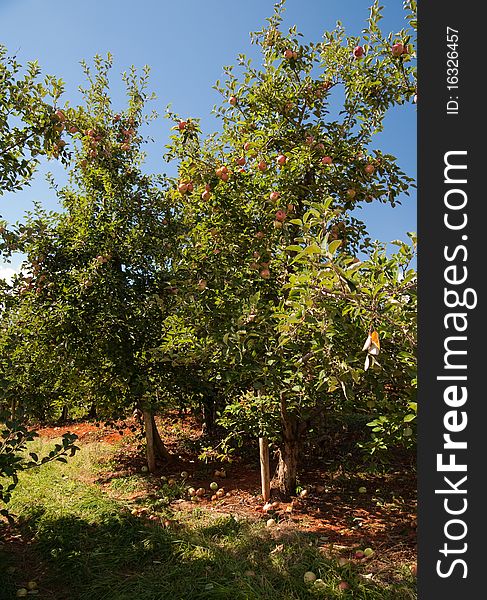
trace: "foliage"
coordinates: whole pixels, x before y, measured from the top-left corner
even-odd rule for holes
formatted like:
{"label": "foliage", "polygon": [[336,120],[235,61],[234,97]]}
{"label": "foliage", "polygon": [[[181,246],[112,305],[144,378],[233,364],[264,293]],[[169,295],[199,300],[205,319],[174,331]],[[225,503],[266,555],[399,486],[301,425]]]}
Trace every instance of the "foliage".
{"label": "foliage", "polygon": [[[45,464],[54,461],[66,462],[66,457],[74,455],[79,448],[74,444],[78,437],[74,434],[68,433],[63,435],[60,441],[42,457],[34,452],[27,453],[28,443],[34,440],[38,435],[35,431],[29,430],[18,421],[8,419],[5,415],[0,415],[1,434],[0,441],[0,504],[5,505],[11,500],[13,491],[19,482],[19,473]],[[2,506],[0,510],[0,515],[9,517],[8,509]]]}

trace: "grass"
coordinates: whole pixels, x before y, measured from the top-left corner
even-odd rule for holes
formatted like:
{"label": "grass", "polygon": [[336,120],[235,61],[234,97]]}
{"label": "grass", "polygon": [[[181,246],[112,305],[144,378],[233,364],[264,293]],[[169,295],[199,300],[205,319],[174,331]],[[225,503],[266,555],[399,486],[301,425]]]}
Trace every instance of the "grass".
{"label": "grass", "polygon": [[[109,495],[93,481],[103,468],[99,460],[108,459],[113,449],[101,444],[85,445],[67,465],[56,463],[23,474],[10,506],[11,511],[18,516],[23,543],[9,541],[0,550],[0,600],[15,598],[16,590],[31,580],[38,582],[39,592],[36,597],[52,600],[204,600],[230,599],[235,600],[295,600],[320,598],[324,600],[411,600],[416,598],[413,578],[406,568],[397,567],[393,583],[365,578],[364,565],[339,565],[336,559],[326,556],[317,545],[317,537],[283,527],[268,529],[263,521],[249,521],[234,515],[216,515],[199,507],[190,512],[175,512],[164,502],[147,504],[150,513],[161,518],[157,521],[132,514],[129,503]],[[318,590],[303,583],[303,574],[310,569],[324,581],[324,589]],[[123,492],[139,486],[137,479],[118,483]],[[344,579],[351,587],[341,592],[338,585]],[[165,528],[161,521],[170,518],[171,525]]]}

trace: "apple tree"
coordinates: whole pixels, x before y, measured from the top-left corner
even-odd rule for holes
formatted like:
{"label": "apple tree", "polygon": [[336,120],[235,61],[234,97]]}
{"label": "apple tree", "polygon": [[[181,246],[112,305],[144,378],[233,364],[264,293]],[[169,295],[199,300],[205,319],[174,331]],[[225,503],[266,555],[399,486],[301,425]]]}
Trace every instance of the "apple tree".
{"label": "apple tree", "polygon": [[[401,253],[408,257],[411,251],[406,245],[390,263],[382,247],[374,248],[355,209],[371,201],[395,206],[413,182],[398,166],[395,157],[374,147],[374,135],[382,130],[386,112],[414,99],[416,93],[414,55],[409,28],[385,37],[380,30],[381,8],[375,3],[361,38],[346,36],[341,25],[324,34],[323,41],[305,44],[294,26],[286,33],[281,30],[284,3],[279,1],[267,27],[252,35],[252,41],[262,49],[262,67],[256,67],[244,55],[238,56],[238,69],[225,67],[226,82],[215,85],[224,102],[214,110],[223,123],[220,131],[204,137],[196,120],[169,113],[175,124],[166,159],[178,161],[179,169],[170,193],[184,221],[183,236],[178,245],[180,272],[186,272],[179,289],[196,332],[224,351],[215,377],[225,380],[238,402],[230,402],[225,414],[226,424],[250,422],[256,435],[273,436],[278,447],[278,465],[273,485],[284,495],[294,493],[300,444],[310,412],[351,401],[354,386],[366,397],[376,384],[357,353],[371,332],[391,340],[389,362],[398,370],[408,367],[404,380],[410,383],[414,359],[396,361],[399,351],[413,352],[413,332],[414,310],[405,309],[406,331],[393,331],[394,321],[378,320],[384,304],[392,306],[413,293],[400,281]],[[414,25],[412,3],[407,3],[406,18]],[[392,373],[380,364],[384,378],[393,381]],[[373,371],[381,362],[374,358]],[[415,275],[408,272],[408,285]],[[370,291],[370,280],[378,279]]]}

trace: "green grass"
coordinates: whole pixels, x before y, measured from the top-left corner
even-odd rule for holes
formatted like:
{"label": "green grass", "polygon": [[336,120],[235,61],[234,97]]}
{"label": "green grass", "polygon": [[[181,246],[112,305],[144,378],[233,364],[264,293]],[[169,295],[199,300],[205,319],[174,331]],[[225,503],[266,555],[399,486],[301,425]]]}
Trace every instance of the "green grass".
{"label": "green grass", "polygon": [[[268,530],[263,522],[250,522],[235,515],[216,516],[198,507],[191,512],[174,513],[164,504],[148,504],[150,512],[173,520],[171,527],[131,514],[129,505],[106,495],[102,489],[89,481],[100,469],[100,458],[107,458],[110,451],[105,445],[84,445],[79,454],[66,465],[55,463],[23,474],[10,506],[11,511],[18,516],[24,539],[32,540],[22,554],[12,552],[8,542],[0,551],[0,599],[15,598],[15,591],[34,578],[39,586],[38,598],[53,600],[194,600],[213,599],[250,600],[296,599],[349,600],[411,600],[416,598],[412,577],[399,567],[395,574],[396,584],[365,579],[363,566],[340,565],[320,552],[314,537],[288,530]],[[304,584],[303,573],[310,569],[325,581],[325,589],[318,592]],[[337,587],[342,579],[350,584],[350,590],[342,593]]]}

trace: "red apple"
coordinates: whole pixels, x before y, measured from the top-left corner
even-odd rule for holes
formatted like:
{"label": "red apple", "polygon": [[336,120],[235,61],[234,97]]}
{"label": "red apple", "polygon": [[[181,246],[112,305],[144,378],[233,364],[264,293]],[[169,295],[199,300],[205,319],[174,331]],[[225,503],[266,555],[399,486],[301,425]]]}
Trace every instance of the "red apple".
{"label": "red apple", "polygon": [[236,159],[236,163],[240,166],[244,166],[246,162],[246,161],[245,157],[240,157]]}
{"label": "red apple", "polygon": [[258,231],[255,235],[256,238],[260,240],[262,240],[265,236],[265,235],[262,231]]}
{"label": "red apple", "polygon": [[395,43],[391,48],[391,52],[394,57],[398,57],[404,54],[405,52],[405,46],[401,43]]}
{"label": "red apple", "polygon": [[186,193],[188,190],[188,184],[183,182],[179,184],[177,190],[182,194]]}
{"label": "red apple", "polygon": [[338,588],[343,591],[349,589],[350,587],[348,583],[344,581],[342,581],[338,584]]}
{"label": "red apple", "polygon": [[266,161],[262,160],[258,163],[257,168],[262,172],[266,171],[267,167]]}
{"label": "red apple", "polygon": [[187,121],[182,121],[184,120],[180,121],[179,120],[178,126],[177,126],[180,131],[183,131],[187,126]]}
{"label": "red apple", "polygon": [[232,106],[236,106],[237,102],[237,97],[235,96],[231,96],[229,100],[230,105]]}
{"label": "red apple", "polygon": [[292,56],[292,57],[295,61],[298,57],[298,53],[295,51],[293,51]]}
{"label": "red apple", "polygon": [[276,220],[281,222],[285,221],[286,217],[287,217],[286,213],[282,210],[278,210],[276,213],[275,218],[276,216]]}
{"label": "red apple", "polygon": [[222,181],[227,182],[229,178],[229,173],[227,172],[222,172],[221,176],[220,177]]}
{"label": "red apple", "polygon": [[277,201],[278,200],[280,196],[279,192],[275,191],[272,191],[269,196],[269,199],[273,202]]}
{"label": "red apple", "polygon": [[251,147],[251,146],[250,142],[246,142],[243,147],[245,151],[248,151]]}
{"label": "red apple", "polygon": [[113,118],[113,122],[117,122],[120,121],[121,117],[121,115],[120,114],[116,114]]}
{"label": "red apple", "polygon": [[268,279],[270,276],[270,272],[268,268],[265,268],[260,271],[260,276],[265,279]]}
{"label": "red apple", "polygon": [[364,56],[364,50],[362,46],[356,46],[353,51],[353,56],[358,59]]}
{"label": "red apple", "polygon": [[94,137],[96,134],[95,130],[91,129],[89,129],[85,131],[85,135],[89,136],[90,137]]}
{"label": "red apple", "polygon": [[54,114],[58,121],[63,122],[67,119],[66,118],[63,112],[63,111],[59,110],[56,110]]}
{"label": "red apple", "polygon": [[333,162],[332,158],[329,156],[324,156],[321,161],[323,165],[331,165]]}
{"label": "red apple", "polygon": [[206,190],[201,194],[201,198],[205,201],[208,201],[211,197],[211,192],[207,190]]}
{"label": "red apple", "polygon": [[281,166],[285,165],[287,161],[287,157],[284,155],[282,154],[277,157],[277,163]]}
{"label": "red apple", "polygon": [[375,167],[371,164],[367,164],[364,168],[365,173],[369,175],[373,174],[375,170]]}
{"label": "red apple", "polygon": [[70,126],[69,131],[70,133],[74,134],[78,132],[79,131],[77,127],[75,125],[71,125],[73,126]]}
{"label": "red apple", "polygon": [[283,54],[284,58],[288,60],[293,58],[294,53],[293,52],[291,49],[286,49]]}
{"label": "red apple", "polygon": [[307,135],[305,139],[307,145],[311,145],[313,144],[315,140],[314,136],[310,135]]}
{"label": "red apple", "polygon": [[188,182],[187,185],[187,190],[188,192],[192,192],[194,190],[194,186],[192,182]]}

